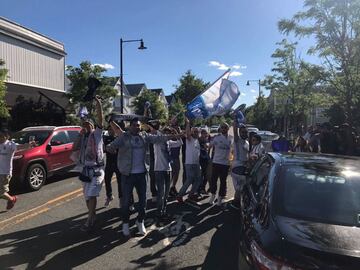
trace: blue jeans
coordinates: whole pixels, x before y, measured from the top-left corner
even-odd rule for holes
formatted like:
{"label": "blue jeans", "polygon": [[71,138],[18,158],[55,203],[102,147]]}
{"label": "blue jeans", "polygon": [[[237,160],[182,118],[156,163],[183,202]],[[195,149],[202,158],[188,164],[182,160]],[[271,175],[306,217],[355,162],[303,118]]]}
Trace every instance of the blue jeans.
{"label": "blue jeans", "polygon": [[200,169],[200,165],[198,164],[185,164],[186,176],[186,181],[182,187],[179,192],[180,197],[184,196],[189,186],[192,185],[191,191],[190,191],[189,195],[192,195],[197,192],[202,181]]}
{"label": "blue jeans", "polygon": [[167,200],[168,198],[170,186],[170,172],[166,171],[155,171],[155,175],[157,191],[157,206],[158,214],[164,214],[166,211]]}
{"label": "blue jeans", "polygon": [[121,175],[121,181],[123,201],[122,203],[123,217],[123,222],[128,224],[130,215],[129,209],[131,202],[132,194],[134,186],[138,195],[139,200],[138,205],[138,216],[137,220],[140,222],[144,221],[145,216],[146,200],[146,178],[145,173],[139,173],[137,174],[130,174],[129,176]]}

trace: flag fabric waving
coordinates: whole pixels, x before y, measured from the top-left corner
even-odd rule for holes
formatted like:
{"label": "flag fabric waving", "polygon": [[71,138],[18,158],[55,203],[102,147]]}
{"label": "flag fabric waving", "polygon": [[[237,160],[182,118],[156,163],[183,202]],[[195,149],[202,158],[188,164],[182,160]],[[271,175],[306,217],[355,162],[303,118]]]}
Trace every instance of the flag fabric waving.
{"label": "flag fabric waving", "polygon": [[223,115],[232,108],[239,96],[240,92],[236,84],[226,78],[230,75],[230,70],[228,70],[216,81],[207,89],[203,93],[198,96],[186,106],[187,110],[186,115],[189,119],[200,118],[205,119],[214,115],[219,116]]}

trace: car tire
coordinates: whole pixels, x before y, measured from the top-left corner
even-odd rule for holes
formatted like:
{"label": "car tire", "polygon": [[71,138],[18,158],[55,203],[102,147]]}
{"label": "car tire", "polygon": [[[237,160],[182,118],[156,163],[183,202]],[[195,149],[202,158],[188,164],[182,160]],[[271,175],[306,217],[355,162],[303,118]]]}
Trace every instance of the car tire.
{"label": "car tire", "polygon": [[46,180],[47,173],[45,168],[40,164],[39,163],[35,163],[35,164],[30,165],[28,169],[27,168],[26,178],[26,182],[30,190],[35,191],[40,189],[44,184]]}

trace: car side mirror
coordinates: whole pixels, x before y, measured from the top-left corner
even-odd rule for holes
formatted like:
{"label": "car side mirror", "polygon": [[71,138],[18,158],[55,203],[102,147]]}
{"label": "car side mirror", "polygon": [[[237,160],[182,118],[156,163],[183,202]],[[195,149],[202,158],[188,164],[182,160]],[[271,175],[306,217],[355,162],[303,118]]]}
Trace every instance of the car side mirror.
{"label": "car side mirror", "polygon": [[46,152],[49,152],[47,153],[51,152],[52,147],[51,146],[49,143],[46,147]]}

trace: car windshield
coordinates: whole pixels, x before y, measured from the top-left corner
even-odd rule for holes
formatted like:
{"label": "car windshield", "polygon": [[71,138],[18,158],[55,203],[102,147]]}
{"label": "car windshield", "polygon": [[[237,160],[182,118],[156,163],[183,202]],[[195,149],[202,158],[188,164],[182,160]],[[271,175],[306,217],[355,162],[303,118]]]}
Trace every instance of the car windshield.
{"label": "car windshield", "polygon": [[42,145],[49,136],[50,135],[50,131],[20,131],[13,134],[12,139],[16,144],[21,145],[22,145],[29,142],[31,140],[35,141],[37,145]]}
{"label": "car windshield", "polygon": [[280,191],[274,193],[279,197],[275,197],[276,205],[280,215],[318,222],[343,225],[352,226],[360,226],[360,173],[355,170],[324,167],[306,166],[284,166],[278,179]]}

